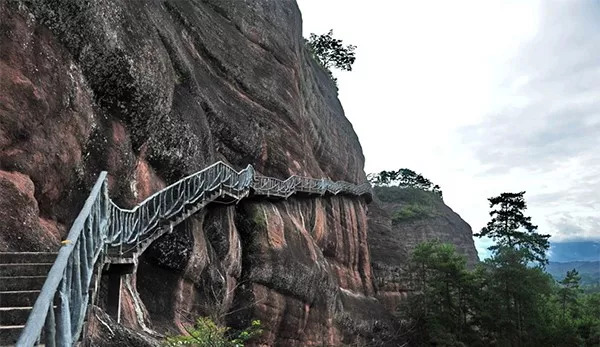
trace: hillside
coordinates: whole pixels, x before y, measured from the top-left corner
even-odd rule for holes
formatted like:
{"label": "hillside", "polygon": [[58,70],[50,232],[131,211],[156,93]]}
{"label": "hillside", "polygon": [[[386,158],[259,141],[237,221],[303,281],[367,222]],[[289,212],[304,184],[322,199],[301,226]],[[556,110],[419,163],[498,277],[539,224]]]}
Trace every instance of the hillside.
{"label": "hillside", "polygon": [[600,290],[600,261],[584,261],[562,262],[557,262],[551,261],[546,267],[547,272],[551,274],[556,281],[563,280],[568,270],[576,269],[581,277],[580,283],[584,290],[593,290],[597,291]]}
{"label": "hillside", "polygon": [[469,266],[474,266],[479,260],[472,236],[471,227],[457,214],[440,199],[436,194],[417,189],[393,187],[375,187],[376,200],[369,205],[368,219],[369,223],[369,234],[368,238],[373,268],[373,274],[379,291],[378,295],[386,304],[388,308],[393,309],[407,294],[410,290],[407,285],[405,270],[409,261],[412,250],[421,242],[432,240],[437,240],[454,245],[459,253],[464,255]]}

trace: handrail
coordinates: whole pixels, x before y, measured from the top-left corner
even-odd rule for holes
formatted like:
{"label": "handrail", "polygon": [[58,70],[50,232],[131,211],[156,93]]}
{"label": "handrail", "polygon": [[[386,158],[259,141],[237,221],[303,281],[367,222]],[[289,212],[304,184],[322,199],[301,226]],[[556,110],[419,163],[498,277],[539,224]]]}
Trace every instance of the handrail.
{"label": "handrail", "polygon": [[[335,182],[328,179],[316,179],[294,175],[285,180],[258,175],[250,164],[239,172],[220,161],[208,167],[184,178],[153,194],[132,209],[119,208],[108,196],[107,172],[101,173],[61,248],[36,301],[16,345],[20,347],[32,347],[39,341],[44,330],[45,346],[70,346],[78,342],[89,299],[89,288],[99,256],[110,247],[139,247],[141,241],[150,242],[160,235],[161,223],[177,218],[185,218],[203,206],[220,197],[228,196],[238,201],[249,195],[286,198],[296,193],[319,194],[345,194],[372,197],[371,188],[368,183],[357,185],[341,181]],[[59,304],[53,307],[56,300]]]}
{"label": "handrail", "polygon": [[[98,247],[94,247],[93,242],[102,240],[84,240],[92,243],[91,247],[94,251],[90,257],[87,253],[89,244],[83,245],[87,248],[81,248],[82,232],[86,226],[86,222],[90,221],[101,228],[103,220],[101,213],[101,206],[107,198],[106,172],[102,172],[96,182],[80,213],[74,222],[63,245],[60,249],[56,259],[49,272],[46,280],[28,318],[16,346],[33,346],[38,340],[45,322],[55,320],[53,308],[55,293],[59,290],[60,305],[57,307],[60,319],[64,322],[62,331],[49,331],[47,328],[46,333],[56,337],[58,345],[70,345],[75,341],[68,339],[73,335],[71,331],[73,319],[80,324],[83,322],[83,315],[87,306],[87,297],[81,302],[82,293],[73,293],[70,286],[66,285],[65,277],[71,277],[71,272],[76,270],[72,267],[82,264],[74,264],[74,259],[86,263],[92,259],[92,267],[100,252]],[[84,276],[79,276],[79,280],[83,279],[86,283],[86,293],[92,274],[89,270]],[[79,305],[79,310],[70,308],[71,301]],[[67,300],[69,294],[74,295],[74,300]],[[96,220],[91,220],[92,217],[100,217]],[[85,253],[86,257],[81,257],[81,253]],[[47,344],[47,346],[53,346],[57,344]]]}

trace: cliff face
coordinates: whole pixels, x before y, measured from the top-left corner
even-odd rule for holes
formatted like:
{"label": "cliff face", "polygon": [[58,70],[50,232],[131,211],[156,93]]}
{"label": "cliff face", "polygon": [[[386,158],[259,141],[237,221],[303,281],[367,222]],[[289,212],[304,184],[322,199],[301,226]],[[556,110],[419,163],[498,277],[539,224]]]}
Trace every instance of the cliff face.
{"label": "cliff face", "polygon": [[370,249],[374,280],[378,289],[378,298],[389,310],[394,310],[402,300],[410,291],[406,269],[410,259],[410,254],[420,242],[437,240],[454,245],[458,253],[463,254],[467,261],[467,266],[473,266],[479,261],[472,235],[471,227],[456,213],[441,200],[430,193],[419,191],[408,191],[395,187],[378,187],[375,191],[379,198],[369,205],[369,215],[368,219],[369,229],[368,241]]}
{"label": "cliff face", "polygon": [[[111,197],[123,206],[131,206],[175,180],[222,159],[239,168],[252,164],[263,174],[283,178],[295,174],[361,183],[364,179],[362,150],[350,123],[346,119],[330,79],[303,49],[300,14],[294,1],[149,1],[12,0],[0,3],[0,218],[0,251],[55,250],[82,205],[99,171],[108,170]],[[173,233],[157,241],[146,253],[136,275],[129,276],[123,292],[123,332],[129,328],[152,335],[177,331],[195,317],[209,314],[233,324],[243,325],[253,318],[263,321],[265,332],[260,342],[272,345],[335,345],[369,335],[385,314],[375,300],[367,241],[366,205],[363,201],[340,197],[312,199],[292,198],[287,201],[245,201],[236,206],[211,206],[188,220]],[[113,345],[120,337],[100,333],[103,324],[91,325],[98,344]]]}

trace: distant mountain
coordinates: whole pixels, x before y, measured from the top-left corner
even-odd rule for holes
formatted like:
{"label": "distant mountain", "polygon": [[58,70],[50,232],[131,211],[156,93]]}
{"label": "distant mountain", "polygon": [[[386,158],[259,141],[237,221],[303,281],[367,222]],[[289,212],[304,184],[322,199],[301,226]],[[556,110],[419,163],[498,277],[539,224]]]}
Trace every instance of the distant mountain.
{"label": "distant mountain", "polygon": [[585,242],[551,242],[550,251],[549,249],[548,257],[551,262],[562,262],[585,261],[600,261],[600,242],[596,241],[587,241]]}
{"label": "distant mountain", "polygon": [[600,287],[600,261],[576,261],[572,262],[550,262],[545,269],[557,280],[562,280],[565,276],[567,271],[574,269],[576,269],[581,277],[580,283],[584,289],[589,288],[596,288]]}

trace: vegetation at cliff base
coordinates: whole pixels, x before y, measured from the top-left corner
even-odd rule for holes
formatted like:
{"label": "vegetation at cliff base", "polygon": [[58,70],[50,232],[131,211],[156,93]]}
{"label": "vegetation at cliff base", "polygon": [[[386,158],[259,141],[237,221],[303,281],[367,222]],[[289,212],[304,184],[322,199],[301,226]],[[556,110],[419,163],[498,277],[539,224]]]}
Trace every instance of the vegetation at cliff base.
{"label": "vegetation at cliff base", "polygon": [[505,193],[490,199],[491,221],[477,236],[493,236],[496,244],[489,248],[493,255],[473,269],[467,269],[464,257],[456,253],[453,246],[437,242],[424,242],[414,250],[410,266],[412,294],[398,313],[402,321],[408,322],[409,342],[417,346],[600,346],[600,293],[583,294],[579,286],[580,277],[575,269],[568,271],[560,281],[555,281],[545,270],[548,235],[538,234],[529,217],[525,216],[524,192],[518,193]]}
{"label": "vegetation at cliff base", "polygon": [[262,334],[261,323],[259,320],[253,320],[249,327],[239,332],[232,332],[230,328],[221,326],[217,324],[211,319],[207,317],[201,317],[196,320],[194,325],[187,328],[187,334],[175,336],[167,337],[165,341],[165,346],[183,346],[206,347],[243,347],[249,340]]}

